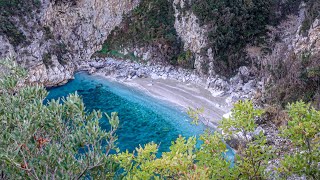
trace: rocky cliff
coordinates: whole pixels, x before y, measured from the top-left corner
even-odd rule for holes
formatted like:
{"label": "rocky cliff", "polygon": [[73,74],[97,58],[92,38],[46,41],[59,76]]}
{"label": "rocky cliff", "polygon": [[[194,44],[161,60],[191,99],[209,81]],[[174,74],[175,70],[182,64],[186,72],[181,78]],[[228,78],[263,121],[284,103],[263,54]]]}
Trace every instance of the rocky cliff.
{"label": "rocky cliff", "polygon": [[[218,74],[227,75],[239,75],[230,79],[222,78],[225,84],[236,84],[248,90],[252,87],[248,83],[255,84],[252,76],[259,74],[264,77],[273,76],[274,81],[282,78],[273,75],[278,73],[272,71],[277,68],[270,69],[266,67],[277,67],[283,64],[289,64],[285,57],[291,57],[289,52],[293,52],[297,56],[316,57],[319,51],[318,18],[314,17],[316,13],[308,14],[309,9],[317,9],[317,6],[300,6],[306,9],[299,14],[295,14],[300,1],[280,1],[275,4],[270,3],[274,1],[257,1],[235,5],[226,1],[216,4],[209,0],[161,0],[157,1],[139,0],[121,1],[117,0],[42,0],[39,4],[32,0],[28,0],[17,5],[15,1],[2,0],[4,4],[0,16],[6,20],[0,23],[0,58],[12,55],[22,64],[29,69],[29,82],[34,83],[42,83],[47,86],[52,86],[62,84],[73,77],[73,73],[77,70],[77,63],[83,60],[87,61],[94,55],[98,60],[101,56],[129,59],[143,63],[158,63],[195,69],[195,73],[208,79],[208,86],[215,84]],[[317,61],[311,60],[304,67],[312,68],[307,73],[312,82],[317,82]],[[276,16],[278,21],[283,23],[271,24],[271,15]],[[295,17],[295,21],[291,23],[291,18],[286,17]],[[251,20],[244,20],[245,17],[251,17]],[[287,16],[291,13],[295,16]],[[260,39],[268,39],[261,42]],[[292,23],[292,26],[286,25]]]}
{"label": "rocky cliff", "polygon": [[[253,59],[261,63],[260,75],[267,79],[265,93],[265,102],[272,104],[275,103],[284,106],[289,102],[300,100],[309,102],[313,102],[316,107],[320,108],[320,27],[320,17],[318,14],[314,19],[310,20],[308,14],[310,11],[307,4],[302,3],[298,14],[290,16],[278,26],[270,29],[269,40],[274,40],[272,44],[272,52],[262,56],[261,53]],[[319,4],[312,6],[319,10],[320,8]],[[307,29],[305,25],[306,21],[310,21]]]}
{"label": "rocky cliff", "polygon": [[189,0],[173,0],[173,4],[175,11],[175,22],[174,26],[179,36],[182,40],[184,44],[184,51],[190,50],[194,55],[195,60],[194,64],[195,70],[196,68],[199,73],[203,74],[204,65],[206,67],[205,61],[209,59],[212,62],[207,62],[209,65],[209,77],[214,75],[212,64],[213,60],[212,48],[207,51],[207,56],[205,57],[201,55],[201,50],[207,46],[208,46],[208,30],[206,26],[200,26],[198,17],[189,9],[185,10],[182,9],[188,8],[186,6],[192,2]]}
{"label": "rocky cliff", "polygon": [[[133,9],[139,4],[139,0],[124,1],[114,0],[81,0],[73,1],[69,0],[62,1],[44,0],[40,2],[40,7],[31,6],[31,15],[27,17],[24,13],[14,15],[7,18],[11,21],[15,23],[15,27],[25,38],[24,42],[19,44],[14,44],[8,40],[11,39],[6,31],[0,34],[0,57],[13,56],[22,64],[29,69],[29,79],[30,83],[42,83],[47,86],[51,86],[61,84],[72,78],[75,70],[74,62],[89,59],[94,52],[101,48],[102,43],[107,37],[111,30],[121,22],[123,14],[127,13]],[[8,10],[13,6],[18,5],[24,7],[20,4],[14,4],[4,1],[4,3],[8,3]],[[31,0],[30,4],[34,3]]]}

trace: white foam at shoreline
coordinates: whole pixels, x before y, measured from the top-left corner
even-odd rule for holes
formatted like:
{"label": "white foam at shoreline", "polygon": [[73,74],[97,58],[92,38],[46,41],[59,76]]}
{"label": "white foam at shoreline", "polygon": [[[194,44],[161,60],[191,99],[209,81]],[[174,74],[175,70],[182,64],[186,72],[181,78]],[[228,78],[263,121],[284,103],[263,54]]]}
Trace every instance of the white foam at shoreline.
{"label": "white foam at shoreline", "polygon": [[206,119],[202,121],[206,121],[209,120],[210,126],[216,128],[216,124],[222,119],[223,115],[229,112],[230,108],[225,102],[226,97],[220,97],[222,93],[221,91],[209,91],[208,89],[189,83],[180,82],[175,80],[158,78],[159,79],[151,78],[138,78],[132,79],[120,80],[116,78],[97,73],[96,75],[101,76],[110,80],[115,81],[140,90],[143,91],[149,95],[159,99],[164,100],[184,108],[185,110],[190,107],[193,108],[204,108],[203,117]]}

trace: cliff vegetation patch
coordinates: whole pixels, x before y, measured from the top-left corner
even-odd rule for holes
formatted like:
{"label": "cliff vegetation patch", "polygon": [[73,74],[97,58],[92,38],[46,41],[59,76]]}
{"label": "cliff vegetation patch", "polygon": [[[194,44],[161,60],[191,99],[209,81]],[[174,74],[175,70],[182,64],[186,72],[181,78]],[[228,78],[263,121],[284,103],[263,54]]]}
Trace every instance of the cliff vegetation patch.
{"label": "cliff vegetation patch", "polygon": [[103,49],[96,54],[103,56],[108,56],[125,57],[119,51],[125,48],[146,47],[151,47],[165,57],[166,61],[172,64],[177,64],[178,62],[177,58],[181,52],[182,47],[181,42],[177,35],[174,25],[175,20],[173,7],[171,1],[163,0],[142,0],[139,6],[129,14],[124,17],[122,23],[112,31],[103,45]]}
{"label": "cliff vegetation patch", "polygon": [[[0,35],[6,35],[9,41],[12,45],[16,46],[26,41],[26,37],[22,31],[15,25],[17,24],[13,17],[17,17],[32,16],[32,12],[40,7],[41,3],[39,0],[27,0],[23,1],[17,0],[0,0]],[[20,21],[24,21],[24,19],[19,17]],[[21,22],[22,24],[27,22]]]}

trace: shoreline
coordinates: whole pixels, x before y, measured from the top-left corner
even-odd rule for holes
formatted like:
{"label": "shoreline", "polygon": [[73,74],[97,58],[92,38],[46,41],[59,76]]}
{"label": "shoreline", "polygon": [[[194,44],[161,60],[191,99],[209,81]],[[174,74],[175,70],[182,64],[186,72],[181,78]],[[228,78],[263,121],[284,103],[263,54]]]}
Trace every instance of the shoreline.
{"label": "shoreline", "polygon": [[126,60],[117,60],[110,58],[103,59],[98,59],[91,61],[83,61],[76,65],[76,71],[86,71],[90,74],[100,76],[109,80],[124,84],[124,85],[135,88],[142,91],[155,98],[164,100],[172,104],[182,107],[185,112],[190,108],[194,109],[199,108],[203,108],[205,112],[200,115],[200,119],[205,125],[207,124],[216,129],[219,122],[224,116],[228,116],[232,107],[233,103],[241,99],[248,99],[252,98],[260,87],[261,82],[251,79],[249,70],[244,66],[241,71],[240,69],[238,74],[229,80],[218,75],[207,77],[200,76],[195,70],[178,68],[170,65],[166,66],[157,64],[143,64]]}
{"label": "shoreline", "polygon": [[[178,83],[178,87],[181,88],[182,86],[191,87],[189,86],[194,85],[197,87],[188,88],[190,92],[200,91],[205,93],[210,96],[206,101],[210,101],[210,99],[216,98],[214,109],[220,111],[219,113],[211,114],[213,112],[208,106],[204,106],[204,113],[201,114],[199,120],[206,127],[211,128],[215,131],[221,132],[221,129],[217,128],[219,123],[225,115],[228,115],[231,111],[232,106],[228,105],[224,102],[227,98],[227,96],[217,97],[212,96],[212,92],[198,85],[193,84],[180,82],[176,80],[168,79],[161,79],[143,78],[126,79],[118,80],[111,76],[106,76],[102,74],[96,73],[91,74],[91,75],[100,77],[113,82],[119,83],[128,87],[131,87],[156,99],[162,100],[171,105],[179,107],[186,114],[189,107],[194,109],[195,107],[188,106],[191,104],[181,102],[176,99],[172,99],[172,96],[167,97],[167,92],[162,89],[158,89],[159,85],[162,85],[162,83]],[[229,147],[231,151],[235,154],[237,152],[231,144],[230,146],[230,142],[225,142]],[[193,96],[193,98],[189,96],[189,101],[193,102],[199,96]],[[182,96],[181,94],[176,92],[172,92],[171,96],[172,95]],[[200,99],[206,98],[201,96]],[[154,85],[150,85],[151,82]]]}
{"label": "shoreline", "polygon": [[[167,79],[154,79],[150,77],[118,80],[111,76],[106,76],[102,74],[98,73],[94,73],[91,75],[102,77],[108,80],[123,84],[123,85],[134,88],[156,99],[162,100],[173,105],[179,106],[186,114],[189,107],[190,108],[194,109],[199,108],[203,108],[204,110],[203,114],[200,115],[200,119],[204,125],[208,126],[212,128],[217,129],[218,124],[224,115],[230,112],[231,106],[226,103],[227,96],[213,96],[211,92],[207,89],[195,84],[191,83],[181,82],[177,80]],[[218,94],[219,92],[215,92]]]}

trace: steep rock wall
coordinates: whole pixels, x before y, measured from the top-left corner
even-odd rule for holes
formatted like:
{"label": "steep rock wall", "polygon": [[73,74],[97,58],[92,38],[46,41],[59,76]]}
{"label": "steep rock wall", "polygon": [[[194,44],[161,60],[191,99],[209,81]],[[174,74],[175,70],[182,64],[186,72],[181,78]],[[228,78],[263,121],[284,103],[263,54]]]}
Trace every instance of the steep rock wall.
{"label": "steep rock wall", "polygon": [[122,19],[122,15],[127,13],[139,4],[139,0],[122,1],[118,0],[89,0],[67,1],[62,1],[42,0],[40,8],[35,10],[30,17],[19,15],[10,18],[15,22],[17,28],[26,36],[26,42],[15,46],[11,44],[6,36],[0,34],[0,58],[11,56],[15,57],[17,61],[29,70],[28,82],[33,83],[41,83],[47,86],[52,86],[62,84],[73,77],[73,74],[76,69],[74,62],[89,59],[93,53],[99,49],[102,43],[113,28],[119,24]]}
{"label": "steep rock wall", "polygon": [[56,39],[60,39],[65,42],[73,56],[74,61],[81,59],[89,59],[93,53],[100,49],[103,43],[108,35],[114,27],[121,23],[122,15],[132,10],[139,2],[139,0],[122,1],[120,0],[80,0],[75,3],[50,3],[48,6],[43,18],[43,24],[50,27]]}
{"label": "steep rock wall", "polygon": [[206,26],[200,26],[199,21],[195,14],[189,9],[185,7],[187,4],[191,4],[191,0],[173,0],[173,4],[175,12],[175,23],[174,25],[179,36],[182,40],[184,44],[184,50],[190,50],[194,55],[195,61],[194,66],[199,73],[203,75],[208,74],[209,76],[213,76],[215,74],[213,70],[212,63],[214,59],[213,58],[212,49],[207,50],[207,51],[204,55],[202,51],[207,46],[208,40],[207,36],[208,30],[207,32]]}
{"label": "steep rock wall", "polygon": [[270,104],[279,104],[285,107],[288,103],[300,100],[308,102],[312,102],[314,106],[320,108],[320,21],[319,17],[314,19],[311,24],[310,28],[303,31],[303,25],[306,19],[305,15],[307,11],[303,3],[300,8],[300,13],[293,16],[289,16],[287,20],[282,22],[279,26],[273,28],[270,32],[270,39],[277,39],[272,46],[272,52],[265,56],[255,57],[253,61],[260,62],[262,67],[259,71],[262,77],[266,79],[265,83],[266,87],[263,91],[263,102]]}

